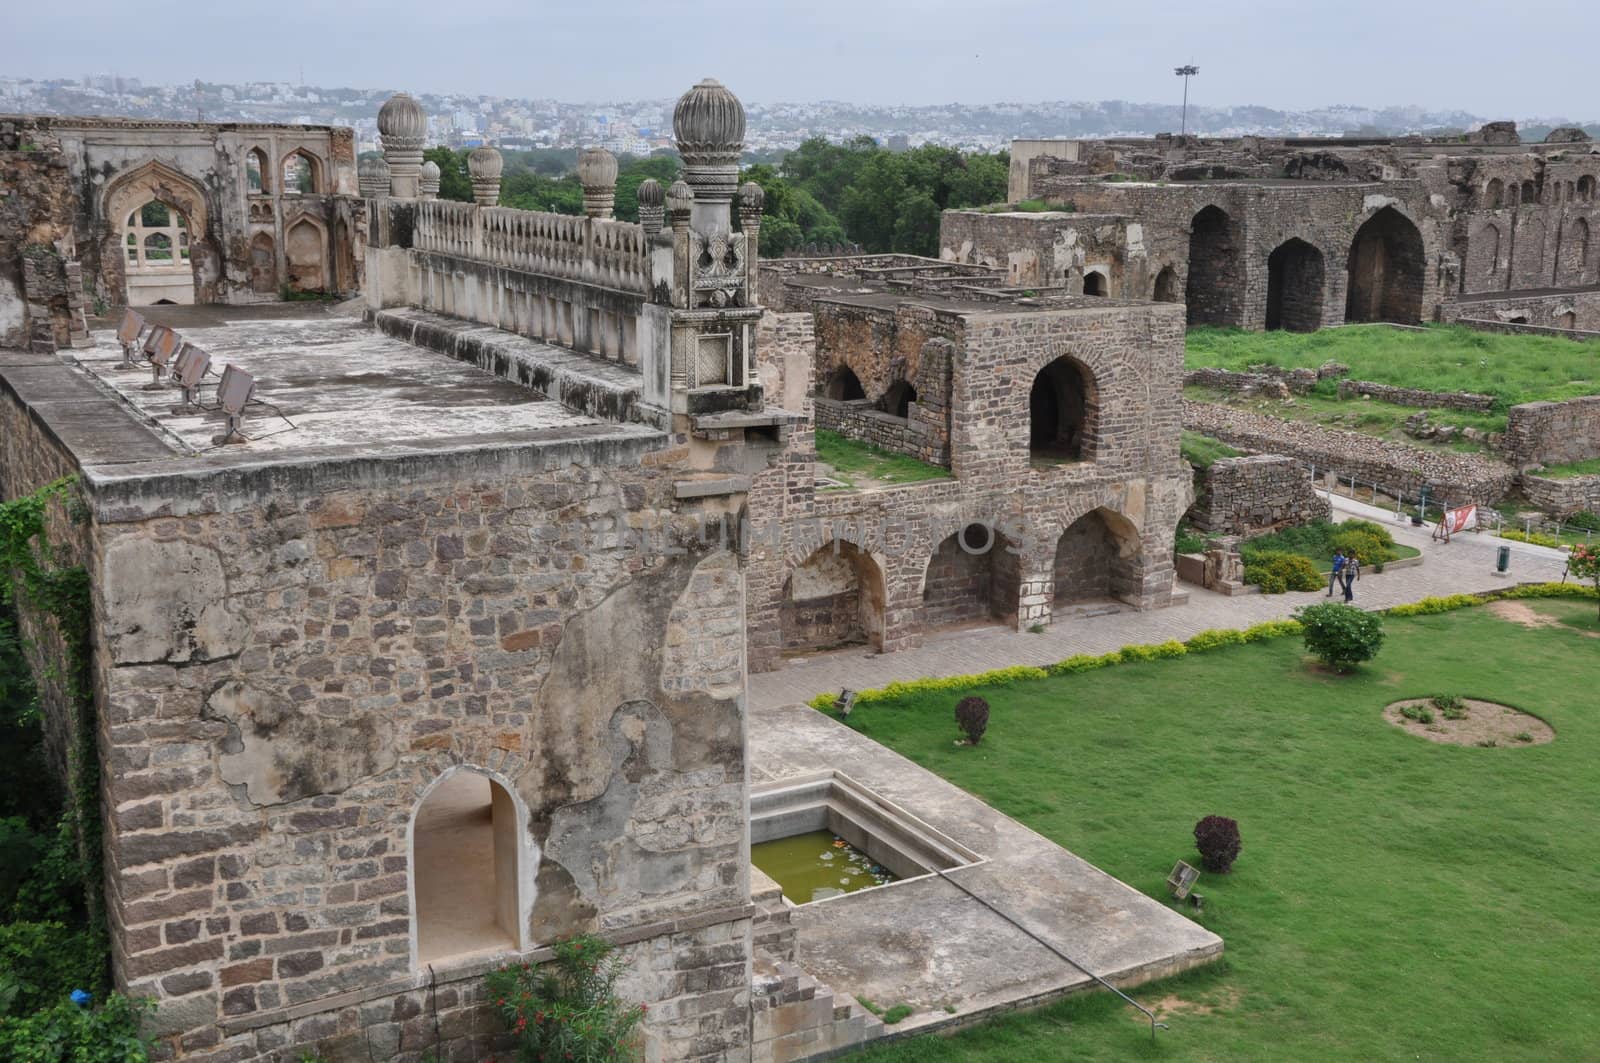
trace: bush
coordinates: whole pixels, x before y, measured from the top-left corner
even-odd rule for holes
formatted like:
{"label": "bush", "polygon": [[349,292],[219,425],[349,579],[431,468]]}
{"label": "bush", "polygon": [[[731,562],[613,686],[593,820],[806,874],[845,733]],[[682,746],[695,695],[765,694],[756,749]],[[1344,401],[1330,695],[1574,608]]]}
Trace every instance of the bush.
{"label": "bush", "polygon": [[969,696],[960,700],[955,707],[955,717],[960,728],[965,735],[969,744],[974,746],[978,745],[987,729],[990,712],[989,704],[984,698],[977,696]]}
{"label": "bush", "polygon": [[1464,701],[1460,696],[1452,694],[1441,694],[1433,696],[1430,700],[1433,707],[1447,720],[1458,720],[1466,718],[1468,714],[1468,709]]}
{"label": "bush", "polygon": [[1273,638],[1282,637],[1298,634],[1303,630],[1299,620],[1290,620],[1268,621],[1253,625],[1242,632],[1242,636],[1245,642],[1255,642]]}
{"label": "bush", "polygon": [[1341,603],[1324,603],[1301,608],[1295,615],[1303,627],[1306,648],[1336,670],[1343,671],[1376,655],[1384,638],[1382,619],[1378,616]]}
{"label": "bush", "polygon": [[1340,530],[1330,538],[1330,545],[1336,550],[1340,550],[1347,556],[1356,556],[1362,565],[1381,571],[1383,566],[1397,557],[1391,543],[1386,543],[1379,537],[1364,529]]}
{"label": "bush", "polygon": [[1500,532],[1500,537],[1507,540],[1532,544],[1556,549],[1560,544],[1558,539],[1554,536],[1536,532],[1528,533],[1511,529],[1505,529]]}
{"label": "bush", "polygon": [[94,990],[103,983],[105,962],[95,935],[84,929],[70,927],[60,922],[18,921],[0,925],[0,991],[9,996],[9,1012],[14,1015],[48,1007],[78,988]]}
{"label": "bush", "polygon": [[1194,828],[1195,844],[1200,853],[1203,867],[1212,873],[1228,873],[1242,847],[1238,823],[1233,819],[1215,815],[1208,815],[1199,821]]}
{"label": "bush", "polygon": [[1416,602],[1393,607],[1386,611],[1389,615],[1403,617],[1407,616],[1430,615],[1445,613],[1459,609],[1483,604],[1484,599],[1474,595],[1458,594],[1442,597],[1427,597]]}
{"label": "bush", "polygon": [[[48,1009],[9,1018],[0,1006],[0,1059],[42,1063],[144,1063],[148,1058],[146,1045],[139,1033],[141,1014],[147,1005],[113,993],[100,1008],[89,1008],[64,999]],[[0,981],[0,1004],[3,1004],[4,984]]]}
{"label": "bush", "polygon": [[1263,593],[1274,594],[1290,591],[1310,591],[1320,589],[1327,581],[1309,559],[1301,555],[1282,552],[1269,551],[1252,555],[1245,567],[1244,582],[1259,585]]}
{"label": "bush", "polygon": [[490,973],[485,980],[493,1005],[517,1039],[519,1056],[527,1061],[568,1060],[579,1063],[619,1063],[639,1058],[633,1032],[645,1016],[645,1006],[627,1004],[617,997],[614,986],[623,973],[623,963],[612,944],[589,934],[553,942],[554,959],[538,968],[530,964],[511,965]]}
{"label": "bush", "polygon": [[1202,652],[1224,646],[1244,644],[1246,640],[1243,633],[1234,629],[1208,629],[1194,635],[1184,643],[1189,652]]}
{"label": "bush", "polygon": [[1590,511],[1578,511],[1567,516],[1563,521],[1567,526],[1580,530],[1600,532],[1600,516]]}

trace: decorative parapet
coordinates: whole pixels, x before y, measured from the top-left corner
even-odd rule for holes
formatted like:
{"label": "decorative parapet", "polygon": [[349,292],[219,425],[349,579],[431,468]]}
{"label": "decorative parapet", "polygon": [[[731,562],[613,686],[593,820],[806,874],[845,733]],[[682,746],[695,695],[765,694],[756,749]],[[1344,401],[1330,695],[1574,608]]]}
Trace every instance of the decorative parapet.
{"label": "decorative parapet", "polygon": [[482,261],[531,273],[647,296],[652,290],[648,239],[641,225],[500,207],[478,208],[471,204],[440,200],[418,202],[412,246],[417,249]]}

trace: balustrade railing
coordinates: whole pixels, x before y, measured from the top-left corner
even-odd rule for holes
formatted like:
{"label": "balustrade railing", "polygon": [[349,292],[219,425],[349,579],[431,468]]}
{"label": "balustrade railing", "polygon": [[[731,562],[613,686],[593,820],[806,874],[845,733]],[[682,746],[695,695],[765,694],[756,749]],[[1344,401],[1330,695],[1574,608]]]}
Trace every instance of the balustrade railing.
{"label": "balustrade railing", "polygon": [[418,201],[412,245],[418,249],[488,262],[518,270],[647,296],[651,288],[648,240],[641,225],[511,208],[480,208],[471,204],[441,200]]}

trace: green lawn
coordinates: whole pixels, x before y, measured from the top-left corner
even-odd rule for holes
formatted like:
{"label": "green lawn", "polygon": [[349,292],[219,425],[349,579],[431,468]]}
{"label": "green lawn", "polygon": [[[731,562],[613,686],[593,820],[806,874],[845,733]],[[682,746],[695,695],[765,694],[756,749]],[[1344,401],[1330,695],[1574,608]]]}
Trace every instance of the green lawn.
{"label": "green lawn", "polygon": [[[1193,385],[1184,388],[1184,397],[1196,401],[1228,405],[1290,420],[1358,432],[1426,449],[1443,449],[1461,452],[1479,452],[1485,449],[1482,444],[1459,438],[1444,444],[1411,438],[1401,430],[1406,419],[1417,412],[1417,408],[1366,399],[1339,399],[1329,384],[1323,383],[1318,392],[1294,396],[1288,401]],[[1433,409],[1428,411],[1432,424],[1476,428],[1485,432],[1503,432],[1506,426],[1506,414]]]}
{"label": "green lawn", "polygon": [[908,483],[950,477],[949,469],[847,438],[835,432],[819,429],[814,433],[818,461],[832,467],[838,478],[851,487]]}
{"label": "green lawn", "polygon": [[1434,326],[1422,331],[1399,330],[1381,326],[1352,326],[1309,333],[1251,332],[1236,329],[1196,328],[1188,331],[1186,363],[1188,367],[1214,366],[1245,371],[1250,365],[1268,363],[1290,368],[1319,366],[1330,359],[1350,366],[1352,379],[1441,391],[1467,391],[1498,396],[1505,406],[1543,399],[1564,399],[1600,392],[1600,345],[1551,337],[1483,333],[1457,326]]}
{"label": "green lawn", "polygon": [[[1531,630],[1475,607],[1443,615],[1387,620],[1388,640],[1378,659],[1349,677],[1309,669],[1297,637],[983,690],[993,706],[988,735],[976,749],[957,745],[952,709],[963,690],[857,705],[850,724],[956,783],[1151,896],[1165,898],[1164,878],[1176,859],[1197,860],[1190,833],[1196,820],[1213,812],[1239,819],[1244,845],[1232,875],[1202,875],[1203,922],[1226,940],[1226,957],[1214,967],[1134,991],[1141,1001],[1178,1004],[1155,1045],[1133,1011],[1103,993],[1003,1019],[945,1039],[925,1038],[861,1053],[859,1063],[1093,1060],[1600,1060],[1600,979],[1595,976],[1600,924],[1600,813],[1594,765],[1600,762],[1600,641],[1564,626]],[[1399,732],[1380,717],[1389,701],[1450,692],[1508,703],[1540,715],[1558,732],[1550,745],[1492,749],[1438,745]],[[1531,602],[1581,611],[1594,612],[1594,602]]]}
{"label": "green lawn", "polygon": [[1537,475],[1559,479],[1590,475],[1600,474],[1600,459],[1592,459],[1583,461],[1545,467],[1538,471]]}

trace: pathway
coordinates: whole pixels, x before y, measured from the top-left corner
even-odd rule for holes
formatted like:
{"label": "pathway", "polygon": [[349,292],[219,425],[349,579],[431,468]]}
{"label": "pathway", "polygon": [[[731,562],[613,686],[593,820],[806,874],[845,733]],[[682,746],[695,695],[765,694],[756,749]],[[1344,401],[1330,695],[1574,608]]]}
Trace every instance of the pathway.
{"label": "pathway", "polygon": [[[1321,592],[1231,597],[1182,583],[1190,598],[1186,605],[1146,612],[1128,609],[1107,615],[1059,620],[1039,635],[995,626],[940,632],[930,635],[922,647],[891,654],[877,654],[857,648],[790,660],[778,670],[749,677],[749,702],[752,710],[804,702],[819,692],[880,687],[892,681],[975,673],[1013,665],[1047,665],[1079,653],[1102,654],[1129,644],[1184,640],[1207,628],[1243,628],[1263,621],[1287,618],[1300,606],[1326,600]],[[1487,591],[1522,582],[1560,580],[1566,556],[1556,550],[1468,533],[1445,545],[1431,541],[1428,530],[1395,523],[1392,512],[1338,496],[1331,498],[1337,519],[1356,517],[1381,521],[1393,529],[1396,541],[1423,550],[1425,564],[1379,574],[1367,573],[1357,585],[1355,605],[1377,610],[1438,595]],[[1496,547],[1507,544],[1513,552],[1508,575],[1494,574]]]}

